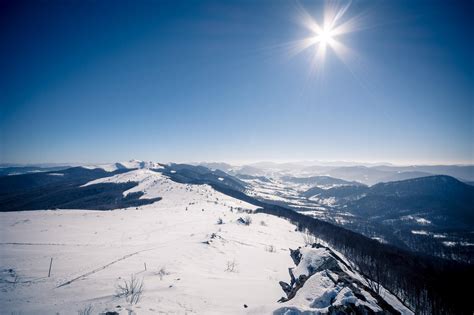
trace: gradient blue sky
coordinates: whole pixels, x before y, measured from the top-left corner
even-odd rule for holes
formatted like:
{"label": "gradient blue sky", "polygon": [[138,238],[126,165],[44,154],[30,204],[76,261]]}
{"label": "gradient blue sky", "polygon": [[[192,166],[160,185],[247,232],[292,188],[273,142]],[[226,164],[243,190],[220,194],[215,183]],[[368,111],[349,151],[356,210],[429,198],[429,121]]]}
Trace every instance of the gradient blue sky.
{"label": "gradient blue sky", "polygon": [[[109,162],[134,158],[161,161],[349,160],[354,161],[386,161],[398,163],[473,163],[474,88],[473,1],[447,1],[356,1],[350,6],[347,17],[363,14],[363,30],[340,37],[340,41],[358,52],[359,59],[344,64],[329,50],[321,76],[309,75],[311,50],[290,58],[284,44],[310,34],[297,22],[297,2],[287,1],[129,1],[0,1],[0,162]],[[322,15],[323,1],[299,2],[315,19]]]}

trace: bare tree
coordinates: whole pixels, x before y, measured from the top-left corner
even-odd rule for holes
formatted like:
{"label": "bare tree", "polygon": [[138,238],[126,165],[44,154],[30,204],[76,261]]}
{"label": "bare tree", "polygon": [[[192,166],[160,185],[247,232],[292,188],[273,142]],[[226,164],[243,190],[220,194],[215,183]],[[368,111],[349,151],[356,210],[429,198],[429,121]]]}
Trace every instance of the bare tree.
{"label": "bare tree", "polygon": [[248,226],[249,225],[252,223],[252,218],[248,215],[246,216],[245,216],[244,220],[244,224]]}
{"label": "bare tree", "polygon": [[158,271],[157,274],[160,278],[161,281],[165,275],[169,275],[169,273],[163,265]]}
{"label": "bare tree", "polygon": [[266,247],[265,245],[265,250],[268,252],[272,252],[270,253],[276,252],[276,249],[274,245],[267,245]]}
{"label": "bare tree", "polygon": [[232,272],[236,272],[237,263],[236,262],[234,258],[232,261],[227,261],[227,266],[225,271]]}
{"label": "bare tree", "polygon": [[116,287],[116,297],[125,297],[126,301],[132,304],[136,304],[140,301],[144,288],[143,279],[138,279],[133,275],[131,275],[130,280],[123,280],[123,283],[119,283]]}

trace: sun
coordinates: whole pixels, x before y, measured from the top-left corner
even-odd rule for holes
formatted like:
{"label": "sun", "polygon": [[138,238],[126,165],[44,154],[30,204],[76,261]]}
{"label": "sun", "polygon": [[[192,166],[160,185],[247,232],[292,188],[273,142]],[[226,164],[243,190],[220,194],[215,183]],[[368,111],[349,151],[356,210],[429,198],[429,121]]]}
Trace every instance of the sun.
{"label": "sun", "polygon": [[302,7],[299,7],[299,21],[310,33],[308,37],[296,41],[291,44],[291,54],[295,55],[308,49],[314,46],[314,55],[312,61],[311,69],[318,71],[323,68],[325,58],[327,54],[328,48],[332,51],[345,63],[352,53],[354,52],[341,42],[343,35],[359,30],[361,27],[360,20],[357,16],[347,19],[345,16],[351,4],[350,0],[346,5],[341,5],[340,1],[327,1],[324,9],[322,23],[320,23]]}
{"label": "sun", "polygon": [[323,29],[319,35],[318,33],[317,39],[318,37],[318,42],[323,45],[325,45],[329,44],[333,41],[332,34],[332,30],[330,29]]}

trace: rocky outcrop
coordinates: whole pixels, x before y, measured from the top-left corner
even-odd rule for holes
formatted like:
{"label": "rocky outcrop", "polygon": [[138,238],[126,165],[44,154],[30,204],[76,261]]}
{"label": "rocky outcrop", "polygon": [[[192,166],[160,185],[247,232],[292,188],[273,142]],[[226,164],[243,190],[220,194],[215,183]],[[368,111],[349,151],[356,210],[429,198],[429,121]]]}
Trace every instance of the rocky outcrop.
{"label": "rocky outcrop", "polygon": [[[310,263],[306,265],[306,272],[302,273],[297,276],[294,275],[293,268],[289,268],[288,270],[290,277],[290,284],[283,281],[280,281],[279,283],[283,290],[287,294],[287,298],[283,297],[278,302],[284,302],[291,299],[295,296],[297,292],[304,284],[309,277],[318,272],[325,270],[331,270],[335,272],[339,272],[342,271],[339,265],[337,260],[331,255],[323,255],[320,260],[316,263]],[[300,248],[294,250],[290,248],[290,256],[297,267],[299,265],[303,255]],[[329,249],[325,248],[328,252],[327,253],[331,254],[331,251]],[[312,248],[321,248],[320,245],[316,246]]]}
{"label": "rocky outcrop", "polygon": [[[329,248],[316,243],[314,246],[295,249],[290,249],[290,255],[296,266],[288,269],[290,279],[289,283],[282,281],[278,282],[286,295],[278,301],[289,305],[276,310],[274,314],[286,314],[285,311],[289,311],[293,314],[390,314],[401,314],[366,285],[356,278],[351,266],[333,251]],[[302,304],[307,306],[301,310]]]}

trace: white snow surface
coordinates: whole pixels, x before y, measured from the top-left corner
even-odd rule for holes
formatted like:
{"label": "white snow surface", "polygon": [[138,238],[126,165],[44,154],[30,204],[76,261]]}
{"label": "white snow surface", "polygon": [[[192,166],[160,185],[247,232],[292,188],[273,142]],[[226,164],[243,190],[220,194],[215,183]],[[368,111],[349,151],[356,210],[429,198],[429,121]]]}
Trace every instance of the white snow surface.
{"label": "white snow surface", "polygon": [[[287,248],[301,245],[302,237],[289,222],[265,214],[250,214],[254,223],[249,226],[237,224],[236,219],[247,214],[236,209],[252,211],[255,207],[239,200],[221,194],[204,185],[187,185],[169,182],[164,178],[157,178],[171,185],[163,190],[162,200],[153,204],[131,209],[108,211],[67,210],[0,213],[1,241],[0,262],[1,276],[4,281],[0,281],[2,313],[20,312],[24,314],[73,314],[91,304],[95,313],[109,310],[132,309],[138,314],[166,313],[171,314],[221,314],[260,313],[257,308],[270,304],[277,308],[276,301],[283,293],[278,284],[279,279],[286,277],[287,267],[292,262]],[[123,298],[114,297],[116,285],[133,274],[144,280],[145,290],[141,301],[137,305],[129,306]],[[13,269],[17,277],[16,284],[9,283],[8,269]],[[128,175],[140,174],[145,182],[151,171],[143,170]],[[236,267],[233,272],[225,271],[228,261],[235,261]],[[160,279],[158,272],[163,266],[169,274]],[[53,260],[51,277],[47,277],[51,256]],[[270,245],[275,246],[276,252],[269,252],[264,249]],[[76,281],[58,288],[61,284],[78,277]],[[218,218],[223,218],[224,224],[216,224]],[[259,221],[265,221],[267,225],[261,225]],[[218,236],[211,239],[213,233]]]}
{"label": "white snow surface", "polygon": [[[222,194],[205,185],[191,185],[176,183],[159,173],[146,169],[140,169],[87,183],[137,181],[139,185],[124,193],[144,191],[142,198],[163,197],[160,201],[145,206],[109,211],[72,210],[8,212],[0,214],[0,304],[4,314],[74,314],[90,305],[93,309],[92,314],[114,310],[122,314],[163,314],[269,314],[287,305],[306,310],[325,309],[316,303],[335,293],[339,304],[352,297],[342,290],[331,287],[325,274],[313,275],[293,300],[286,303],[275,302],[284,295],[277,281],[288,279],[288,267],[294,266],[287,249],[303,246],[303,235],[288,221],[270,215],[251,213],[255,206]],[[116,285],[133,275],[143,280],[145,289],[141,299],[137,305],[129,305],[123,297],[115,297]],[[253,223],[248,226],[236,223],[239,218],[250,215]],[[316,260],[325,255],[322,251],[307,255],[305,259]],[[229,262],[234,262],[234,271],[226,270]],[[53,259],[50,278],[48,272],[51,257]],[[158,274],[163,267],[166,271],[163,277]],[[307,296],[311,296],[313,305],[308,304]],[[225,224],[216,224],[220,217]],[[267,250],[272,245],[275,251]]]}

